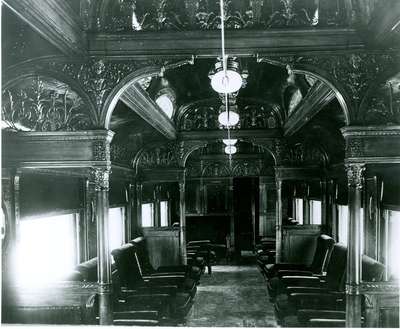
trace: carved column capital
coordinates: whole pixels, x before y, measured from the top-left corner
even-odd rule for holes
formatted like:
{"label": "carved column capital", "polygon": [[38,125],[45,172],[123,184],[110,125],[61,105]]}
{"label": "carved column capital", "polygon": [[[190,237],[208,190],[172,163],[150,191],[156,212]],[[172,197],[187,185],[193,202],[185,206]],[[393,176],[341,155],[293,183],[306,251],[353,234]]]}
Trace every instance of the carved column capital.
{"label": "carved column capital", "polygon": [[348,184],[349,187],[353,187],[358,189],[362,189],[363,185],[363,176],[365,169],[365,164],[356,163],[354,164],[347,164],[345,165],[345,169],[347,174]]}
{"label": "carved column capital", "polygon": [[96,191],[108,191],[109,189],[109,178],[110,170],[106,168],[92,168],[90,172],[90,180],[94,185],[95,192]]}
{"label": "carved column capital", "polygon": [[180,193],[184,193],[185,191],[185,182],[179,182],[179,189]]}

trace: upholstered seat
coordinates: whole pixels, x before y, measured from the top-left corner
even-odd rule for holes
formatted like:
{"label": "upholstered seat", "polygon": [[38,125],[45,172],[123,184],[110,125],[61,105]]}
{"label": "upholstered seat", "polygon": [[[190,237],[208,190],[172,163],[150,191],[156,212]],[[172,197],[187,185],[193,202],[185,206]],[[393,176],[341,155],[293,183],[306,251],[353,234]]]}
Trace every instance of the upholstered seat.
{"label": "upholstered seat", "polygon": [[147,248],[146,241],[144,237],[138,237],[130,241],[135,247],[141,269],[144,276],[171,275],[183,275],[192,279],[197,283],[199,282],[201,274],[201,270],[199,267],[191,265],[180,265],[162,266],[155,269],[151,263],[150,260]]}
{"label": "upholstered seat", "polygon": [[121,286],[124,287],[123,292],[135,295],[139,294],[153,296],[154,299],[162,298],[169,306],[170,312],[172,317],[180,319],[184,317],[190,309],[192,304],[192,298],[196,292],[196,285],[192,283],[190,287],[186,285],[184,276],[166,277],[161,276],[159,277],[144,279],[141,272],[137,259],[138,259],[134,244],[128,243],[112,251],[115,262],[120,278]]}
{"label": "upholstered seat", "polygon": [[[273,264],[265,264],[263,268],[264,274],[267,279],[269,279],[277,275],[281,271],[307,271],[308,275],[317,274],[322,274],[326,269],[333,246],[334,242],[334,239],[327,235],[323,234],[317,238],[317,243],[312,262],[310,265],[296,264],[287,263]],[[290,272],[282,272],[281,275],[290,275]]]}

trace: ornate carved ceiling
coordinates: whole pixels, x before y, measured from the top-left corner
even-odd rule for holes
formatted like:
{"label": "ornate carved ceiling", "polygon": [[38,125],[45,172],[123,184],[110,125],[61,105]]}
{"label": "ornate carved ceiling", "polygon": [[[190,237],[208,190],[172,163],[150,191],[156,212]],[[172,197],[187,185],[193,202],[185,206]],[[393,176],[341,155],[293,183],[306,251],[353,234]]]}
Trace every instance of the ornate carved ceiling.
{"label": "ornate carved ceiling", "polygon": [[[110,32],[143,31],[149,31],[172,30],[176,31],[189,30],[209,30],[218,29],[220,25],[219,6],[216,0],[164,0],[160,1],[136,0],[128,0],[114,1],[104,0],[97,3],[89,0],[83,0],[82,5],[82,19],[87,30],[94,30]],[[228,29],[262,29],[290,27],[333,26],[344,26],[348,20],[344,2],[327,0],[316,1],[312,0],[230,0],[225,3],[226,25]],[[369,1],[371,12],[375,1]],[[360,11],[355,11],[357,19]]]}

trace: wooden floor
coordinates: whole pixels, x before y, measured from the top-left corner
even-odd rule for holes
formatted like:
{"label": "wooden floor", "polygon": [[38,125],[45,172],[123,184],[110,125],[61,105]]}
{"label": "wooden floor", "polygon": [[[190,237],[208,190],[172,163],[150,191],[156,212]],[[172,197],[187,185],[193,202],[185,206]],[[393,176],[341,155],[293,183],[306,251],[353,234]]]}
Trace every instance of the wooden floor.
{"label": "wooden floor", "polygon": [[186,324],[187,326],[196,327],[277,327],[275,319],[272,305],[269,301],[265,282],[255,265],[232,266],[226,265],[219,266],[213,266],[213,272],[211,276],[204,274],[198,287],[198,292],[195,298],[196,299]]}

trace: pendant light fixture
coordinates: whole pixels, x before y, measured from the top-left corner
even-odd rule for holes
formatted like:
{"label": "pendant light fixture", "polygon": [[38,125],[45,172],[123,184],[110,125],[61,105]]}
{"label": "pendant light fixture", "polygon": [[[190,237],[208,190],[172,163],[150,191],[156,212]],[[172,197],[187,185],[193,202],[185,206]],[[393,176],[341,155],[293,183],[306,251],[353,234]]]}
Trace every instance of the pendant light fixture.
{"label": "pendant light fixture", "polygon": [[235,154],[237,151],[237,150],[236,146],[233,145],[229,145],[225,147],[225,153],[229,155]]}
{"label": "pendant light fixture", "polygon": [[[211,85],[214,91],[221,93],[233,93],[238,91],[242,87],[243,81],[241,74],[239,72],[239,64],[236,60],[236,58],[230,58],[226,56],[223,58],[218,60],[215,65],[214,75],[210,76],[211,80]],[[223,15],[221,15],[221,20],[223,19]]]}

